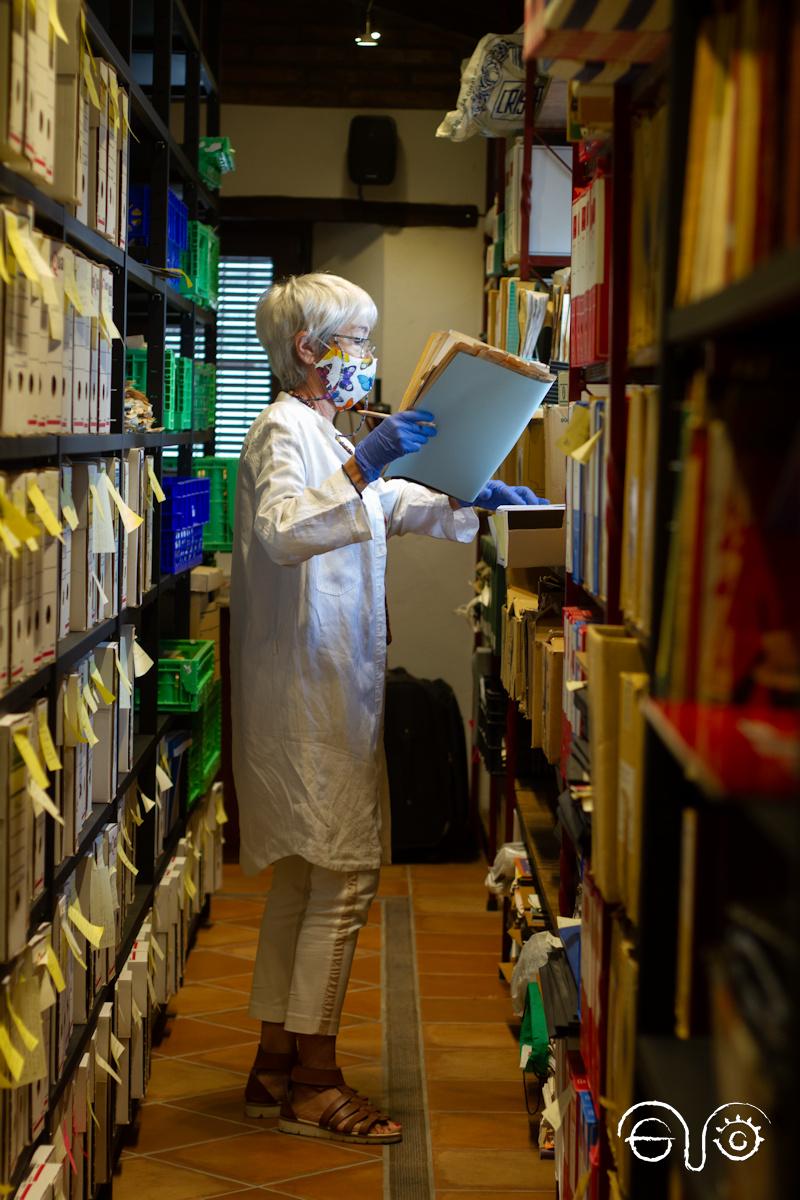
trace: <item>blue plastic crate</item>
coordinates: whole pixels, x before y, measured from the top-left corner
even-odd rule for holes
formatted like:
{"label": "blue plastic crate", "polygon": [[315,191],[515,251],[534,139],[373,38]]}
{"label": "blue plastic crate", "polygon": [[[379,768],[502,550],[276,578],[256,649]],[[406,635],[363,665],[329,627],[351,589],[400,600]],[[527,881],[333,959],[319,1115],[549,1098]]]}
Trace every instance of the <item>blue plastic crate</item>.
{"label": "blue plastic crate", "polygon": [[[167,232],[167,261],[164,265],[175,268],[182,266],[182,257],[188,249],[189,236],[188,225],[188,209],[181,199],[170,189],[168,193]],[[129,245],[149,249],[151,233],[151,190],[149,185],[132,184],[129,193],[128,228]],[[170,281],[173,287],[177,287],[180,281],[180,277]]]}
{"label": "blue plastic crate", "polygon": [[160,563],[162,575],[176,574],[203,563],[203,525],[193,525],[177,529],[162,529]]}
{"label": "blue plastic crate", "polygon": [[149,185],[131,184],[129,191],[128,212],[128,242],[130,246],[148,246],[150,239],[150,189]]}
{"label": "blue plastic crate", "polygon": [[206,524],[210,516],[210,479],[178,476],[167,476],[161,481],[166,498],[162,508],[162,530],[177,530],[185,527]]}

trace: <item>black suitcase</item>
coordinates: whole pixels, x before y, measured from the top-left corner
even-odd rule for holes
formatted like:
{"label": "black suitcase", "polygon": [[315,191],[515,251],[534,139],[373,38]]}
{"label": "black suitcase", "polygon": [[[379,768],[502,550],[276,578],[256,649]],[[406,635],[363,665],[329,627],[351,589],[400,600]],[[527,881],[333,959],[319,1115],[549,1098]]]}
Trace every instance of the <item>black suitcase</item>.
{"label": "black suitcase", "polygon": [[394,859],[465,857],[472,852],[472,842],[469,824],[467,760],[463,721],[453,689],[444,680],[421,680],[401,668],[387,672],[384,740],[389,780],[392,820],[392,853]]}

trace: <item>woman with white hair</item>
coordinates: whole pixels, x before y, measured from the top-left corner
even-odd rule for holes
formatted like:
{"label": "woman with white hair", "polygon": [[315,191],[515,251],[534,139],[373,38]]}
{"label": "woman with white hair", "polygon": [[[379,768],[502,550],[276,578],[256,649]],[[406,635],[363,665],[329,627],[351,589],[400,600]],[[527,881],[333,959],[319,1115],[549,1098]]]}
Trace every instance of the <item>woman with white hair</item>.
{"label": "woman with white hair", "polygon": [[[250,1015],[262,1022],[260,1045],[246,1090],[246,1112],[253,1117],[280,1114],[279,1128],[285,1132],[371,1144],[400,1141],[401,1128],[346,1084],[336,1064],[336,1038],[356,942],[374,897],[390,834],[382,738],[387,629],[384,589],[387,537],[411,532],[469,542],[479,526],[473,508],[415,484],[380,479],[381,470],[391,461],[418,448],[436,432],[431,413],[412,411],[391,415],[355,447],[333,426],[337,411],[357,406],[371,391],[377,364],[369,339],[378,315],[373,301],[360,287],[332,274],[308,274],[276,284],[258,301],[256,329],[284,389],[255,421],[244,442],[239,469],[231,588],[233,757],[240,816],[242,867],[248,875],[275,864],[255,961]],[[475,504],[536,503],[533,493],[491,481]]]}

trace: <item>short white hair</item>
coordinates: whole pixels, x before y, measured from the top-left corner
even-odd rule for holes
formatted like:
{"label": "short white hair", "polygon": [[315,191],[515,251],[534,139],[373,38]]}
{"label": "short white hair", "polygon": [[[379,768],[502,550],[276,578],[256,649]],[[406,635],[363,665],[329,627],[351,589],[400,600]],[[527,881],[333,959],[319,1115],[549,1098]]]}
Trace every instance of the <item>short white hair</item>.
{"label": "short white hair", "polygon": [[305,381],[307,368],[297,357],[295,343],[296,334],[306,330],[311,340],[320,344],[328,342],[333,334],[346,325],[360,325],[371,331],[378,318],[377,306],[367,292],[357,285],[337,275],[325,273],[310,273],[298,276],[290,276],[274,285],[260,297],[256,308],[255,321],[258,338],[269,356],[273,371],[285,389],[300,387]]}

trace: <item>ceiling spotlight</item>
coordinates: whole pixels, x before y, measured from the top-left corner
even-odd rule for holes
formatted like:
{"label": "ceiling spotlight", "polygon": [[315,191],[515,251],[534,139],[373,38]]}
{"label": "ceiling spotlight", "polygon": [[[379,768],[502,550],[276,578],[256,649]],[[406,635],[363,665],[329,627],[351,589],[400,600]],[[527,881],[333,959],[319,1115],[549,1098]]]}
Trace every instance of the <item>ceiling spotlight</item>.
{"label": "ceiling spotlight", "polygon": [[375,47],[381,37],[381,33],[377,30],[373,31],[371,25],[371,20],[372,0],[370,0],[366,7],[365,20],[365,27],[363,32],[355,37],[355,43],[361,47]]}

